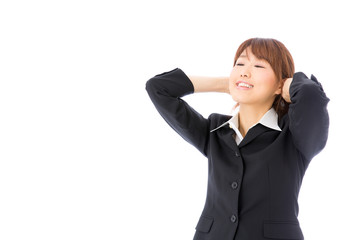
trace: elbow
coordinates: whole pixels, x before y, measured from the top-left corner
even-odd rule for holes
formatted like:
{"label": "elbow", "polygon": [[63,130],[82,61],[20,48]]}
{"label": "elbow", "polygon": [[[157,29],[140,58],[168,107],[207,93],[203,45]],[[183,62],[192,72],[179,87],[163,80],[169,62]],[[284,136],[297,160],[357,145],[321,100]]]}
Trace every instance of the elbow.
{"label": "elbow", "polygon": [[151,91],[154,87],[154,83],[153,79],[154,78],[150,79],[146,82],[145,87],[145,88],[148,93],[151,92]]}
{"label": "elbow", "polygon": [[152,98],[156,95],[157,95],[158,90],[160,87],[158,83],[157,84],[158,80],[159,79],[153,78],[152,78],[148,80],[145,85],[145,88],[147,92],[150,97],[151,98]]}
{"label": "elbow", "polygon": [[326,95],[321,86],[316,83],[310,82],[306,82],[308,83],[303,84],[296,89],[296,91],[293,91],[291,95],[291,101],[294,103],[301,101],[307,105],[310,106],[318,106],[325,107],[325,109],[327,105],[330,100]]}
{"label": "elbow", "polygon": [[311,79],[307,78],[305,74],[301,72],[299,72],[294,74],[293,80],[290,87],[290,97],[292,102],[302,101],[306,101],[310,103],[313,102],[323,104],[326,106],[329,101],[329,99],[326,95],[322,87],[321,83],[317,80],[315,76],[311,75]]}

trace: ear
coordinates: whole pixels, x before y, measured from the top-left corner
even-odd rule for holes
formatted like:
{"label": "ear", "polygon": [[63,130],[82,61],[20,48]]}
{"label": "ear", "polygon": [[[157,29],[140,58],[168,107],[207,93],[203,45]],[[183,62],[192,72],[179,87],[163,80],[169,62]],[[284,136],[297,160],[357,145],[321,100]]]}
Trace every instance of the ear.
{"label": "ear", "polygon": [[278,85],[278,87],[276,91],[275,90],[275,95],[281,95],[282,94],[282,90],[284,82],[285,81],[280,81]]}

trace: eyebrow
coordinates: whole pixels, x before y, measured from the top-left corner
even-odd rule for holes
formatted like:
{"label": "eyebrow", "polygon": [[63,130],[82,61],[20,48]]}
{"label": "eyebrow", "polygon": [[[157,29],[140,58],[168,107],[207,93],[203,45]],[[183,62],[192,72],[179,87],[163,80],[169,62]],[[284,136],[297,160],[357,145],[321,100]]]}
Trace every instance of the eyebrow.
{"label": "eyebrow", "polygon": [[247,58],[247,55],[241,55],[238,57],[242,57],[245,58],[243,57]]}

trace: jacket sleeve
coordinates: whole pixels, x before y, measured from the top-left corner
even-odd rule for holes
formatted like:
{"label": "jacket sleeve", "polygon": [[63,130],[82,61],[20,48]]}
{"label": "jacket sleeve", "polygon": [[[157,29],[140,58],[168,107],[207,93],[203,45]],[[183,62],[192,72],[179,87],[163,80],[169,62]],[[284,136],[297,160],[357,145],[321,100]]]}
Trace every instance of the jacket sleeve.
{"label": "jacket sleeve", "polygon": [[289,127],[292,134],[294,143],[297,148],[305,157],[308,162],[325,147],[328,138],[329,120],[327,105],[329,101],[321,85],[312,74],[310,80],[304,73],[298,72],[293,75],[293,80],[290,87],[290,98],[292,103],[290,104],[288,113],[290,122],[289,123]]}
{"label": "jacket sleeve", "polygon": [[198,149],[202,154],[206,156],[207,146],[207,142],[209,131],[209,127],[208,120],[206,119],[185,102],[181,97],[194,93],[194,87],[190,80],[181,69],[175,68],[177,69],[157,75],[146,82],[146,89],[151,100],[160,114],[169,125],[171,127],[183,138]]}

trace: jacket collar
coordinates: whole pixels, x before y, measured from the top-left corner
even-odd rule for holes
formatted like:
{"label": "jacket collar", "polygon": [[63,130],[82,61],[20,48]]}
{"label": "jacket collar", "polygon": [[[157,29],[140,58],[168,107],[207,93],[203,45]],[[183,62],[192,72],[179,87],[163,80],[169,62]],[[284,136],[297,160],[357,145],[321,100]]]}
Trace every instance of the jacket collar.
{"label": "jacket collar", "polygon": [[[262,118],[255,124],[252,127],[251,126],[247,135],[251,132],[252,134],[254,131],[250,131],[254,127],[259,124],[265,127],[278,131],[282,131],[280,127],[278,125],[278,115],[275,110],[272,108],[267,112],[266,112]],[[235,133],[234,136],[236,144],[239,145],[242,141],[244,138],[241,134],[238,129],[239,128],[238,123],[239,110],[237,110],[233,116],[232,118],[231,118],[226,122],[217,127],[209,132],[213,132],[226,126],[230,127]],[[252,138],[250,135],[248,138]],[[265,128],[261,128],[259,129],[263,129]],[[259,131],[257,130],[255,131],[255,132]],[[245,141],[248,142],[250,141]]]}

